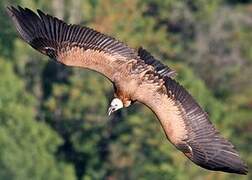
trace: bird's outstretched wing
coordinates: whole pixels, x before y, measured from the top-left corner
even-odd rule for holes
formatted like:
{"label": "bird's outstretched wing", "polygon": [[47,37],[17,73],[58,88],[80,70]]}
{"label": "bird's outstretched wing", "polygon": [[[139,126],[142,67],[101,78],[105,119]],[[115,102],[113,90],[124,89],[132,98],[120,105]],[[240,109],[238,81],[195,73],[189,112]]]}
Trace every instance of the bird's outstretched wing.
{"label": "bird's outstretched wing", "polygon": [[[15,25],[18,32],[22,39],[38,51],[55,59],[59,62],[68,66],[74,66],[86,68],[96,71],[104,75],[113,82],[113,75],[120,70],[121,65],[122,65],[130,60],[144,61],[143,62],[151,66],[164,77],[167,76],[174,76],[175,72],[152,57],[148,54],[144,53],[145,50],[140,47],[137,53],[134,49],[130,48],[125,44],[111,37],[84,26],[68,24],[37,9],[38,15],[29,9],[27,8],[24,9],[20,7],[16,8],[11,6],[12,7],[7,7],[7,12]],[[149,56],[143,58],[139,57],[140,56]]]}
{"label": "bird's outstretched wing", "polygon": [[76,66],[86,68],[97,71],[113,81],[112,77],[115,72],[118,71],[118,67],[123,63],[131,59],[137,59],[137,52],[118,40],[103,34],[84,26],[68,24],[56,18],[46,14],[39,10],[37,11],[38,15],[29,9],[27,8],[24,9],[20,7],[17,8],[13,7],[7,7],[7,12],[14,23],[19,34],[23,40],[42,53],[54,59],[63,64],[70,66]]}
{"label": "bird's outstretched wing", "polygon": [[[158,75],[157,71],[154,71],[147,74],[135,95],[135,99],[149,107],[156,115],[162,126],[168,139],[191,160],[198,165],[204,168],[211,170],[221,171],[233,173],[246,174],[248,170],[246,165],[240,158],[237,152],[232,144],[222,137],[209,120],[208,116],[189,93],[180,85],[174,80],[167,76],[163,77]],[[139,54],[140,57],[153,57],[146,51],[140,51],[146,55]],[[149,61],[146,58],[145,61]]]}

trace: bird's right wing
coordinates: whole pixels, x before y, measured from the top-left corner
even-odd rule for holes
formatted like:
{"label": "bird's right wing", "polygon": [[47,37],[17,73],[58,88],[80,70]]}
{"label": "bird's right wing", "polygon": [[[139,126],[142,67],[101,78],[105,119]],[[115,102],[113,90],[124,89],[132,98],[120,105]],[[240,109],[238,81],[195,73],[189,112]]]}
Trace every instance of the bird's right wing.
{"label": "bird's right wing", "polygon": [[[149,72],[143,77],[143,81],[139,86],[135,94],[134,99],[146,105],[155,113],[161,124],[168,139],[193,162],[200,166],[210,170],[221,171],[233,173],[246,174],[248,170],[246,165],[240,158],[237,151],[236,151],[231,143],[222,137],[209,120],[207,113],[203,110],[189,93],[180,85],[174,80],[167,76],[163,77],[159,76],[157,72],[153,71],[154,72]],[[152,57],[150,56],[140,56],[141,57]]]}
{"label": "bird's right wing", "polygon": [[125,63],[129,60],[138,58],[136,52],[123,43],[115,39],[84,26],[68,24],[56,18],[46,14],[39,10],[38,11],[38,15],[29,9],[27,8],[24,9],[20,7],[16,8],[12,7],[7,7],[7,13],[11,18],[18,32],[22,39],[38,51],[55,59],[59,62],[68,66],[74,66],[86,68],[96,71],[104,75],[113,82],[113,75],[120,70],[121,64]]}

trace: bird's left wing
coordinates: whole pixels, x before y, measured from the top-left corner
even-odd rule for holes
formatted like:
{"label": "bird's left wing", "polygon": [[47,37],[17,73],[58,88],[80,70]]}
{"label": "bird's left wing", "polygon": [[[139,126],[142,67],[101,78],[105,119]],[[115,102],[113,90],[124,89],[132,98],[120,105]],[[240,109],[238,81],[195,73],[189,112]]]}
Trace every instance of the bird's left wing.
{"label": "bird's left wing", "polygon": [[46,14],[39,10],[38,11],[38,15],[29,9],[27,8],[24,9],[20,7],[17,8],[13,7],[7,7],[7,13],[11,18],[18,32],[22,39],[38,51],[55,59],[59,62],[66,65],[87,68],[98,72],[104,75],[112,81],[113,81],[113,74],[119,70],[120,65],[131,59],[136,59],[137,55],[135,51],[123,43],[115,39],[84,26],[68,24],[56,18]]}
{"label": "bird's left wing", "polygon": [[[208,116],[189,93],[180,85],[174,80],[167,76],[160,76],[158,72],[154,70],[155,71],[149,71],[142,78],[142,82],[139,86],[137,91],[135,92],[134,99],[146,105],[155,113],[161,124],[168,139],[191,160],[198,165],[207,169],[234,173],[245,174],[247,173],[247,167],[243,161],[240,158],[237,152],[232,144],[221,136],[210,121]],[[147,51],[143,51],[138,55],[141,57],[154,58],[150,55],[146,55]],[[149,60],[144,59],[145,62]]]}

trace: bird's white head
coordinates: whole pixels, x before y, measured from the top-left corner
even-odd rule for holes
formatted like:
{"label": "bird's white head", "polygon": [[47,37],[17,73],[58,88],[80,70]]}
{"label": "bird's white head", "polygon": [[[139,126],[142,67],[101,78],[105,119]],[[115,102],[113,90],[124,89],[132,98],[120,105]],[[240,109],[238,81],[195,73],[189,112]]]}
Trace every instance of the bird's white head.
{"label": "bird's white head", "polygon": [[114,98],[111,102],[110,106],[108,110],[108,115],[110,115],[114,112],[124,107],[123,102],[118,98]]}

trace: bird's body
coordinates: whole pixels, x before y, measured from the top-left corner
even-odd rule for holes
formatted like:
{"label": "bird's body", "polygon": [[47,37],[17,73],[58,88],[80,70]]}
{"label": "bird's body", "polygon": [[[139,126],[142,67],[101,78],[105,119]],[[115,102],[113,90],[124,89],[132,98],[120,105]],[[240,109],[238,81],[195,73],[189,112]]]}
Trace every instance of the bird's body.
{"label": "bird's body", "polygon": [[106,77],[113,83],[115,92],[115,98],[111,103],[109,114],[123,107],[127,107],[136,101],[143,103],[153,111],[159,120],[169,141],[173,144],[189,158],[195,163],[204,168],[212,170],[243,174],[247,174],[247,166],[242,161],[231,143],[224,139],[209,120],[208,115],[204,111],[187,91],[173,79],[175,72],[168,67],[157,60],[149,53],[140,47],[137,52],[123,43],[113,38],[86,27],[82,27],[78,25],[70,25],[54,17],[45,14],[38,10],[38,15],[28,9],[10,7],[6,10],[12,19],[22,39],[39,51],[65,65],[90,69],[102,74]]}

